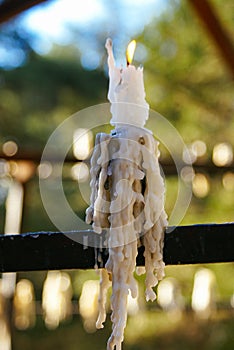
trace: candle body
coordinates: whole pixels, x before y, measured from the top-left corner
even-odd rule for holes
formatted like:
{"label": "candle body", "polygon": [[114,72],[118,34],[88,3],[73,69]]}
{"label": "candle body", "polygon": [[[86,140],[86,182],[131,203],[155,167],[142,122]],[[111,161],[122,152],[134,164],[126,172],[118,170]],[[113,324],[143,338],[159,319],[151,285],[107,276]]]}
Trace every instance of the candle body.
{"label": "candle body", "polygon": [[125,68],[116,68],[113,54],[111,42],[107,40],[106,47],[108,51],[109,82],[108,98],[111,103],[111,108],[112,118],[110,122],[113,125],[124,124],[131,124],[140,127],[144,126],[149,114],[149,106],[145,99],[145,95],[143,75],[143,68],[141,67],[136,68],[135,66],[129,65]]}

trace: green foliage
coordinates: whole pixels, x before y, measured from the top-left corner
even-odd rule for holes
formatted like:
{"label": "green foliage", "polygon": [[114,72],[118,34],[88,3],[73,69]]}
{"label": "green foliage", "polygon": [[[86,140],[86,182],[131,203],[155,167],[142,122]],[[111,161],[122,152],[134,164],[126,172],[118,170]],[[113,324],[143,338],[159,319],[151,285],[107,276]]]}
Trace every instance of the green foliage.
{"label": "green foliage", "polygon": [[[133,317],[129,317],[124,344],[124,349],[129,350],[150,350],[156,348],[163,350],[173,350],[190,349],[195,350],[199,347],[208,350],[228,350],[232,349],[234,339],[233,334],[233,321],[224,315],[220,319],[216,319],[205,322],[197,322],[191,314],[186,315],[181,319],[175,319],[171,314],[149,311],[151,312],[143,312]],[[93,349],[98,350],[104,349],[111,330],[111,326],[109,321],[104,329],[88,335],[83,329],[81,320],[77,315],[71,324],[66,324],[53,331],[46,330],[39,318],[38,321],[38,326],[30,331],[14,333],[14,350],[29,350],[33,349],[38,350],[42,348],[46,350],[50,350],[55,348],[61,350],[65,349],[70,350],[86,350]]]}
{"label": "green foliage", "polygon": [[72,114],[88,106],[102,102],[105,100],[106,79],[101,71],[94,71],[88,72],[83,70],[78,62],[54,57],[43,57],[33,54],[27,64],[14,70],[8,71],[0,70],[0,76],[2,83],[2,88],[0,92],[0,109],[1,113],[0,126],[0,140],[2,142],[8,138],[14,138],[22,148],[29,147],[35,149],[42,149],[50,135],[61,122]]}
{"label": "green foliage", "polygon": [[[145,46],[147,56],[144,66],[147,97],[152,109],[156,110],[170,120],[176,127],[183,137],[189,143],[198,138],[203,139],[211,147],[217,142],[228,141],[233,145],[234,122],[232,117],[234,112],[233,101],[234,86],[230,74],[213,42],[207,34],[202,24],[189,6],[187,1],[170,0],[170,8],[158,20],[151,23],[137,39]],[[219,6],[222,10],[223,21],[228,17],[230,22],[229,8],[232,2],[227,0],[225,14],[223,6]]]}

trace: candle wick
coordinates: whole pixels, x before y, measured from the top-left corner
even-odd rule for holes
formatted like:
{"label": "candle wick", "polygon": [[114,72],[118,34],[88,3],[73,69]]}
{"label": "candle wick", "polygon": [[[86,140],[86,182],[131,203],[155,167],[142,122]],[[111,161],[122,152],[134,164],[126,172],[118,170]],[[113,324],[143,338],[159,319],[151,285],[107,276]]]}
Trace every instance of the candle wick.
{"label": "candle wick", "polygon": [[128,54],[126,52],[126,60],[127,68],[131,63],[128,58]]}

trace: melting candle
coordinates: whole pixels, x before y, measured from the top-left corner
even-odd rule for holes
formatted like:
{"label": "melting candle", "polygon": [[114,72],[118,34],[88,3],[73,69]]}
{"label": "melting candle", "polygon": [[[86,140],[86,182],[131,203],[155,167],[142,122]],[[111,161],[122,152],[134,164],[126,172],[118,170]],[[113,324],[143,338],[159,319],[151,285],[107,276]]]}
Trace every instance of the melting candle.
{"label": "melting candle", "polygon": [[131,63],[134,53],[136,42],[132,41],[128,46],[127,53],[127,66],[124,68],[120,68],[116,67],[113,52],[111,39],[107,39],[106,43],[106,47],[108,54],[109,79],[109,85],[108,98],[111,103],[112,120],[110,121],[112,125],[125,124],[131,124],[142,128],[148,118],[149,110],[149,106],[145,99],[145,93],[143,75],[143,67],[139,67],[137,68],[133,65]]}
{"label": "melting candle", "polygon": [[[99,316],[96,324],[97,328],[102,328],[106,318],[105,306],[107,293],[107,289],[112,285],[111,307],[112,332],[107,344],[107,350],[120,350],[124,337],[124,330],[127,319],[127,306],[129,293],[136,299],[138,292],[134,273],[136,266],[137,248],[142,243],[145,247],[145,265],[146,277],[145,282],[146,288],[145,295],[147,300],[155,301],[156,295],[153,289],[164,276],[163,247],[165,226],[167,226],[167,216],[164,209],[164,192],[165,188],[158,161],[158,143],[154,138],[151,132],[143,127],[148,117],[149,106],[145,100],[145,93],[143,79],[143,68],[137,68],[130,63],[134,53],[127,52],[127,68],[116,68],[112,47],[112,43],[109,38],[106,43],[110,81],[108,96],[111,103],[111,110],[112,116],[111,123],[115,128],[110,135],[103,133],[97,134],[94,151],[91,160],[91,192],[90,205],[86,212],[86,223],[92,223],[93,230],[97,233],[101,233],[104,228],[108,231],[107,239],[108,243],[109,255],[105,268],[101,270],[99,305]],[[134,49],[135,43],[130,43],[130,49]]]}

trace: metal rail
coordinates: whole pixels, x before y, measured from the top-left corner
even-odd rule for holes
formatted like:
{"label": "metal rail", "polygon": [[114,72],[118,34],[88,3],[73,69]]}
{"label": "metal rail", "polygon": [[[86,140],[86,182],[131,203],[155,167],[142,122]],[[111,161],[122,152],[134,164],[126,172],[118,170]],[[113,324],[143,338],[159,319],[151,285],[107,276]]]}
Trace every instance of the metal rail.
{"label": "metal rail", "polygon": [[[92,269],[96,266],[101,268],[105,263],[108,256],[108,249],[99,249],[100,245],[104,238],[104,234],[98,235],[91,231],[80,231],[63,233],[57,232],[42,232],[26,233],[19,235],[14,235],[0,236],[0,272],[27,271],[66,269]],[[224,224],[207,224],[187,226],[180,226],[168,231],[165,235],[164,258],[166,265],[190,264],[212,263],[225,262],[234,262],[234,223],[226,223]],[[137,265],[141,266],[144,265],[144,247],[140,247],[137,259]]]}

